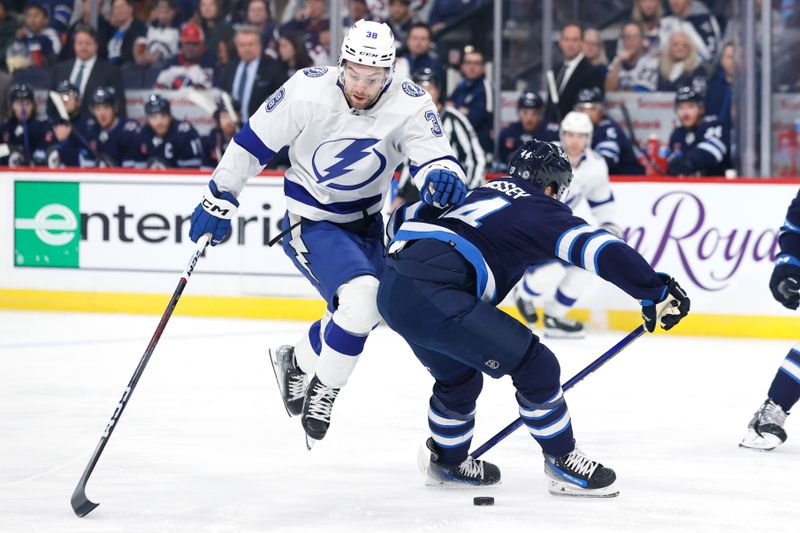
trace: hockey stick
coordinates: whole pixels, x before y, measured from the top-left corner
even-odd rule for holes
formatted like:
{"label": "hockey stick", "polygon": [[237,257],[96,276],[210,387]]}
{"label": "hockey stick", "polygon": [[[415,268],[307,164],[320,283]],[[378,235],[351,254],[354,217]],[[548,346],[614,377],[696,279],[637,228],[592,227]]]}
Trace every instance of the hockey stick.
{"label": "hockey stick", "polygon": [[629,111],[625,103],[623,101],[620,107],[629,137],[634,147],[640,152],[651,167],[655,170],[658,175],[663,176],[664,174],[658,164],[651,158],[646,149],[642,149],[641,146],[636,137]]}
{"label": "hockey stick", "polygon": [[555,111],[557,122],[560,124],[563,118],[560,111],[559,105],[560,101],[557,87],[556,86],[554,74],[552,70],[548,70],[546,73],[546,78],[548,90],[550,101],[555,107]]}
{"label": "hockey stick", "polygon": [[210,234],[205,234],[198,239],[197,245],[186,268],[181,275],[180,280],[142,357],[111,418],[103,433],[97,446],[71,497],[71,505],[77,516],[82,517],[88,514],[99,505],[89,500],[86,494],[86,484],[96,465],[133,392],[168,322],[195,267],[198,260],[208,244],[211,236]]}
{"label": "hockey stick", "polygon": [[[642,335],[645,331],[644,325],[641,325],[634,330],[607,351],[570,379],[562,387],[564,393],[571,388],[631,344],[636,339]],[[517,429],[523,425],[523,419],[520,417],[504,428],[473,452],[471,456],[476,459],[481,456],[511,434]]]}

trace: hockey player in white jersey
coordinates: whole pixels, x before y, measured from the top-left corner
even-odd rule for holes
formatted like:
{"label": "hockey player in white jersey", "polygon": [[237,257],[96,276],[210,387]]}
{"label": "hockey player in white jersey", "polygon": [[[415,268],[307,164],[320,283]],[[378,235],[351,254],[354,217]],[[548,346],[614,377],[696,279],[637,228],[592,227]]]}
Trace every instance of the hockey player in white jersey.
{"label": "hockey player in white jersey", "polygon": [[[588,205],[596,224],[619,238],[623,232],[615,222],[616,212],[614,197],[609,185],[608,167],[603,157],[591,149],[593,125],[586,113],[574,111],[567,114],[560,125],[560,138],[573,170],[574,177],[564,202],[573,210],[579,209],[585,200]],[[583,324],[565,316],[592,280],[590,273],[573,265],[565,264],[563,277],[560,281],[554,294],[543,301],[544,319],[544,334],[548,337],[582,338],[585,334]],[[535,303],[543,298],[548,278],[541,268],[553,263],[544,263],[531,266],[515,289],[515,301],[520,312],[532,327],[538,320]]]}
{"label": "hockey player in white jersey", "polygon": [[238,201],[247,179],[258,174],[280,148],[288,145],[291,164],[283,183],[288,208],[283,223],[283,249],[301,273],[314,285],[327,303],[327,311],[294,346],[283,346],[271,352],[271,359],[289,416],[300,414],[309,447],[325,436],[330,424],[332,407],[340,389],[345,385],[364,347],[368,335],[380,320],[376,302],[378,279],[384,268],[383,224],[380,213],[395,169],[408,157],[412,176],[425,203],[443,206],[462,204],[466,193],[463,171],[443,133],[431,96],[409,80],[393,79],[395,40],[387,24],[361,20],[350,29],[342,46],[338,67],[311,67],[297,72],[253,114],[227,148],[193,217],[190,235],[195,242],[203,233],[213,233],[212,244],[221,242],[230,232]]}

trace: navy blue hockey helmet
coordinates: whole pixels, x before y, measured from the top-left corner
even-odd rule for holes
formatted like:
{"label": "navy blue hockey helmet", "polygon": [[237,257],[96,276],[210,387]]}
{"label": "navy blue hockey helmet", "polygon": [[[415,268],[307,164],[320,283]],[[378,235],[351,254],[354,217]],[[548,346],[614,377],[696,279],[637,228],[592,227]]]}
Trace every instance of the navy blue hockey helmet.
{"label": "navy blue hockey helmet", "polygon": [[97,88],[91,96],[91,106],[105,104],[114,107],[116,103],[116,95],[113,87],[101,87],[103,86]]}
{"label": "navy blue hockey helmet", "polygon": [[160,113],[171,115],[170,104],[167,98],[159,94],[151,94],[146,102],[144,106],[146,115],[150,115]]}
{"label": "navy blue hockey helmet", "polygon": [[80,91],[79,87],[69,81],[70,80],[65,79],[58,83],[56,88],[56,92],[63,95],[69,95],[77,99],[80,95]]}
{"label": "navy blue hockey helmet", "polygon": [[703,103],[704,101],[703,95],[690,86],[685,86],[680,88],[676,91],[675,100],[675,104],[677,105],[684,102],[690,102]]}
{"label": "navy blue hockey helmet", "polygon": [[434,71],[430,68],[426,67],[413,73],[412,79],[417,85],[431,84],[439,87],[440,83]]}
{"label": "navy blue hockey helmet", "polygon": [[12,102],[19,100],[28,100],[34,103],[34,93],[28,85],[22,83],[13,85],[9,90],[9,100]]}
{"label": "navy blue hockey helmet", "polygon": [[544,103],[540,96],[536,92],[532,91],[523,91],[520,96],[517,103],[517,108],[520,109],[526,108],[537,109],[541,109],[544,107]]}
{"label": "navy blue hockey helmet", "polygon": [[578,94],[576,104],[578,106],[582,104],[589,105],[602,105],[604,101],[603,91],[598,87],[582,88]]}
{"label": "navy blue hockey helmet", "polygon": [[558,198],[563,198],[565,192],[573,179],[572,168],[562,148],[557,145],[536,139],[524,143],[511,157],[508,171],[510,176],[527,180],[542,191],[548,186],[553,186]]}

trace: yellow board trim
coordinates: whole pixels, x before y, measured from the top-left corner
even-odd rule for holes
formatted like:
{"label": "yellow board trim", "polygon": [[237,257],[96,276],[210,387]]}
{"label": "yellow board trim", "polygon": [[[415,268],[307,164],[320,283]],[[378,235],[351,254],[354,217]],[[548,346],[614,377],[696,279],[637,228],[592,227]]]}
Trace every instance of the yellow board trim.
{"label": "yellow board trim", "polygon": [[[145,314],[161,315],[170,297],[160,294],[115,293],[80,291],[56,291],[13,289],[0,289],[0,309],[20,310]],[[313,321],[321,317],[325,310],[325,304],[320,300],[268,297],[239,297],[184,295],[175,311],[176,315],[192,316]],[[691,314],[674,329],[674,334],[687,335],[754,338],[799,339],[800,335],[800,318],[711,314]],[[607,311],[606,318],[609,329],[627,331],[634,329],[642,321],[637,311]],[[588,310],[576,309],[568,315],[577,320],[587,321],[591,315]],[[522,319],[515,308],[500,307],[506,312],[518,319]]]}

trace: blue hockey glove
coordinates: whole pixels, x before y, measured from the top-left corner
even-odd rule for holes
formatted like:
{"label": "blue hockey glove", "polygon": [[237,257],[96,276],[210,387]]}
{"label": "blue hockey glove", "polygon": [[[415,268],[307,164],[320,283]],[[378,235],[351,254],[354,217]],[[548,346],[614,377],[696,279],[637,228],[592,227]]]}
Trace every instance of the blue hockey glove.
{"label": "blue hockey glove", "polygon": [[239,202],[230,192],[220,192],[212,179],[204,193],[202,201],[195,209],[191,217],[189,236],[194,243],[205,233],[211,233],[212,237],[210,242],[212,246],[221,243],[231,232],[231,221],[236,215]]}
{"label": "blue hockey glove", "polygon": [[669,330],[677,324],[687,315],[690,309],[690,301],[686,293],[675,280],[667,274],[661,273],[657,274],[664,282],[666,286],[662,299],[658,301],[648,300],[643,300],[639,303],[642,305],[642,315],[645,327],[649,332],[653,332],[659,323],[664,330]]}
{"label": "blue hockey glove", "polygon": [[800,260],[797,258],[788,254],[780,254],[777,258],[775,266],[771,277],[769,286],[775,299],[780,303],[789,309],[796,310],[800,305]]}
{"label": "blue hockey glove", "polygon": [[467,192],[466,187],[463,182],[453,171],[442,168],[437,168],[432,170],[427,174],[422,188],[420,192],[422,201],[427,204],[440,208],[450,206],[460,206],[464,201]]}

